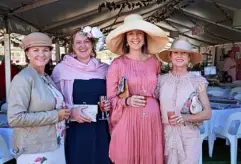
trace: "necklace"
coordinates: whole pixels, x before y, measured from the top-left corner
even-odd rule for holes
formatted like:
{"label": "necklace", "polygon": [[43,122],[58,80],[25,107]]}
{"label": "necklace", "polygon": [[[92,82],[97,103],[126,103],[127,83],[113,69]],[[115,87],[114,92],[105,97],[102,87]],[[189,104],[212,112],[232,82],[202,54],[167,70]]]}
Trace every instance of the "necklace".
{"label": "necklace", "polygon": [[49,86],[51,85],[48,79],[47,80],[47,75],[46,74],[44,75],[40,75],[40,77],[44,82],[46,84]]}

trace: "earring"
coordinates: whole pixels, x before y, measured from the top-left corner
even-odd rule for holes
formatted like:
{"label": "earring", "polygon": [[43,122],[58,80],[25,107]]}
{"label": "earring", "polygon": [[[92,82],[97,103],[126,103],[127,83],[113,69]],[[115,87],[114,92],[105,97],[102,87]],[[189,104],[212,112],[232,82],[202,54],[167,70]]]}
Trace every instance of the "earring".
{"label": "earring", "polygon": [[172,63],[170,62],[169,61],[168,65],[171,70],[172,68]]}
{"label": "earring", "polygon": [[90,56],[95,57],[97,56],[92,52]]}
{"label": "earring", "polygon": [[191,62],[188,63],[188,68],[192,68],[193,66]]}

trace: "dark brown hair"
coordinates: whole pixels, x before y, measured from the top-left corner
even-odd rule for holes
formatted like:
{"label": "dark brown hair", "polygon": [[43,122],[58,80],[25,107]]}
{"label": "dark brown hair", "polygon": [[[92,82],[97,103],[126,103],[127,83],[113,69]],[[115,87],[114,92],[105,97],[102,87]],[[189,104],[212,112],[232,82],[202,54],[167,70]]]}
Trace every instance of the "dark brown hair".
{"label": "dark brown hair", "polygon": [[[150,53],[148,51],[148,46],[147,35],[148,34],[144,33],[144,43],[142,47],[142,53],[146,54]],[[128,45],[127,38],[127,31],[124,35],[123,46],[123,51],[126,55],[127,52],[128,54],[130,50]]]}
{"label": "dark brown hair", "polygon": [[[68,49],[69,54],[75,53],[73,49],[74,40],[77,33],[81,31],[83,29],[81,28],[78,29],[72,33],[71,37],[70,38],[69,51]],[[97,53],[96,55],[95,46],[95,42],[94,38],[89,38],[87,37],[92,44],[92,50],[94,54],[94,57],[96,57]]]}

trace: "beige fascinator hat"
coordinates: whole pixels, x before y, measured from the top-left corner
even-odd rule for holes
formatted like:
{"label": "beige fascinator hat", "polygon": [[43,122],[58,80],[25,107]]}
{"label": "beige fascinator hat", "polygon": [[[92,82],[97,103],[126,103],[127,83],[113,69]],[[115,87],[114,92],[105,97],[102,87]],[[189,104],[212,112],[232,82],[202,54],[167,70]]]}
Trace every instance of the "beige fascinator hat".
{"label": "beige fascinator hat", "polygon": [[52,43],[52,39],[47,35],[43,33],[39,32],[34,32],[30,34],[25,37],[20,45],[21,48],[25,50],[28,48],[38,46],[43,46],[50,47],[51,49],[53,48]]}
{"label": "beige fascinator hat", "polygon": [[197,52],[195,52],[192,50],[192,46],[191,45],[188,41],[189,40],[183,39],[176,39],[172,44],[170,49],[163,51],[158,54],[158,56],[161,60],[165,62],[169,62],[169,56],[171,52],[185,52],[189,54],[190,56],[190,63],[191,61],[192,65],[194,65],[198,63],[202,60],[201,54]]}
{"label": "beige fascinator hat", "polygon": [[146,33],[147,35],[148,49],[148,53],[154,54],[158,53],[165,47],[168,42],[168,38],[164,31],[155,25],[144,20],[143,17],[137,14],[132,14],[124,18],[124,24],[123,24],[112,31],[110,32],[106,38],[106,45],[108,49],[114,53],[121,55],[124,53],[123,50],[124,34],[129,31],[136,30],[140,30]]}

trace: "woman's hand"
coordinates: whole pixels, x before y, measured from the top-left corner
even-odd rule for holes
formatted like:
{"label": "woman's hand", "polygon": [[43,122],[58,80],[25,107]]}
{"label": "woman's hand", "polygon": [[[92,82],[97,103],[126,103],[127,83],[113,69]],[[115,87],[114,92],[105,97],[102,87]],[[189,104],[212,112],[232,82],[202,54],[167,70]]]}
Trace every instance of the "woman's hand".
{"label": "woman's hand", "polygon": [[104,107],[103,108],[105,112],[108,112],[111,108],[111,104],[109,100],[105,100],[104,103]]}
{"label": "woman's hand", "polygon": [[58,115],[59,121],[66,120],[68,119],[71,113],[70,109],[62,109],[58,110]]}
{"label": "woman's hand", "polygon": [[170,116],[169,120],[169,124],[172,126],[176,126],[179,125],[184,124],[185,120],[182,116],[175,115],[171,115],[173,116]]}
{"label": "woman's hand", "polygon": [[90,123],[91,121],[91,119],[87,117],[84,115],[83,116],[82,110],[86,109],[87,108],[89,107],[79,107],[77,108],[73,108],[71,111],[71,118],[72,118],[78,122],[81,123],[87,122]]}
{"label": "woman's hand", "polygon": [[145,97],[144,96],[140,96],[134,95],[132,96],[127,98],[127,105],[134,107],[144,107],[146,104]]}

